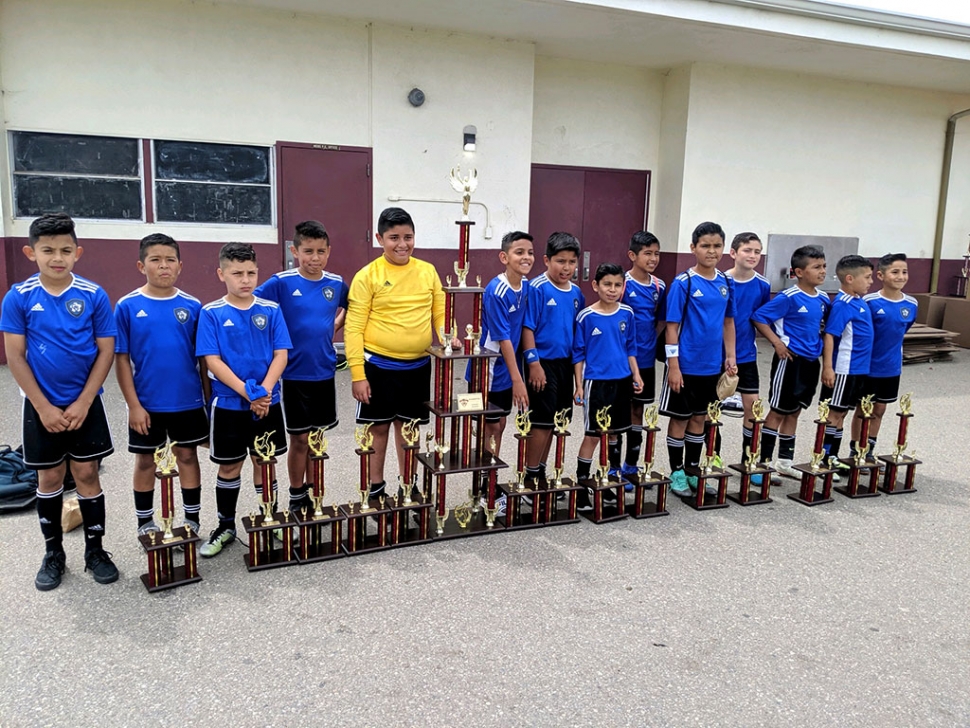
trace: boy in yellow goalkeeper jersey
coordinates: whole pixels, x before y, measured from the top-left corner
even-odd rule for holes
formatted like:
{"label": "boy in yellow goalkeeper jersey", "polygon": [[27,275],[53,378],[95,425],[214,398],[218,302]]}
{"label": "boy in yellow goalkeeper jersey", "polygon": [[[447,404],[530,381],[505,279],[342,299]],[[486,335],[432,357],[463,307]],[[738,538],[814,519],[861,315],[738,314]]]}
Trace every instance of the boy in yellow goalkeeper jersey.
{"label": "boy in yellow goalkeeper jersey", "polygon": [[411,216],[402,208],[386,208],[379,217],[376,239],[383,248],[383,255],[363,268],[356,274],[350,287],[345,329],[346,354],[353,381],[353,394],[358,403],[356,419],[359,424],[372,424],[374,454],[370,458],[370,497],[384,496],[384,466],[390,426],[393,421],[399,464],[403,462],[401,424],[413,419],[428,424],[429,414],[424,403],[430,400],[431,361],[426,349],[432,344],[432,332],[444,329],[444,292],[437,272],[431,264],[412,257],[414,245],[414,225]]}

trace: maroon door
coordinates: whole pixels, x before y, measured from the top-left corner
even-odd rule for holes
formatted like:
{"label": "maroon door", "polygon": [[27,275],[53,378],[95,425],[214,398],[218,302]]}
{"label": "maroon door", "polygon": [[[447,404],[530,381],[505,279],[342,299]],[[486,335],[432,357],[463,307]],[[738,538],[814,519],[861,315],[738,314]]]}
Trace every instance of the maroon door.
{"label": "maroon door", "polygon": [[537,240],[537,252],[544,248],[545,240],[552,231],[561,230],[573,233],[580,239],[584,255],[581,259],[580,278],[587,281],[585,254],[589,254],[588,274],[590,278],[600,262],[616,262],[626,270],[628,263],[627,252],[631,235],[646,225],[650,171],[583,168],[535,164],[531,168],[530,231]]}
{"label": "maroon door", "polygon": [[343,276],[348,285],[356,272],[374,257],[371,232],[372,218],[371,151],[367,148],[301,144],[278,142],[279,230],[282,256],[281,267],[287,267],[287,253],[296,223],[310,219],[320,220],[328,230],[332,249],[327,269]]}

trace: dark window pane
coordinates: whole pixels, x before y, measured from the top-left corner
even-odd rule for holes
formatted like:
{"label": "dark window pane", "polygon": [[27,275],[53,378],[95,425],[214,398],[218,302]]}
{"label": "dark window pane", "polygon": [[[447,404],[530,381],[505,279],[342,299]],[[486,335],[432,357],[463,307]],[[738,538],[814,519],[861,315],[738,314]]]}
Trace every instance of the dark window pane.
{"label": "dark window pane", "polygon": [[14,162],[14,171],[64,173],[84,175],[109,175],[135,177],[139,176],[138,140],[120,138],[21,132],[13,132]]}
{"label": "dark window pane", "polygon": [[182,180],[258,184],[270,184],[269,149],[264,147],[172,141],[155,141],[155,177],[159,180]]}
{"label": "dark window pane", "polygon": [[142,219],[142,192],[140,180],[94,179],[48,176],[14,175],[14,190],[17,217],[30,217],[53,212],[65,212],[76,218],[138,220]]}
{"label": "dark window pane", "polygon": [[223,184],[201,184],[186,182],[160,182],[156,183],[156,219],[162,222],[206,222],[215,223],[272,224],[271,192],[269,187],[252,187]]}

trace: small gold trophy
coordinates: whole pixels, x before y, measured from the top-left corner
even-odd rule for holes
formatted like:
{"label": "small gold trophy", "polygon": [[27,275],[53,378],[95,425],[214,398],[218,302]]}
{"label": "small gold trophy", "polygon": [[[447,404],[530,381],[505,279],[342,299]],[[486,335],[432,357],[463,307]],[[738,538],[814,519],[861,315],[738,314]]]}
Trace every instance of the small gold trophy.
{"label": "small gold trophy", "polygon": [[[370,432],[372,424],[368,423],[364,425],[355,427],[355,432],[354,437],[361,455],[362,461],[369,457],[369,453],[372,449],[374,435]],[[366,467],[362,466],[361,478],[359,486],[360,498],[359,512],[366,512],[372,510],[369,505],[369,472]]]}
{"label": "small gold trophy", "polygon": [[445,470],[445,457],[450,450],[450,447],[445,439],[440,443],[434,441],[434,450],[438,457],[439,461],[438,470],[441,471]]}
{"label": "small gold trophy", "polygon": [[428,457],[430,457],[434,451],[434,433],[429,429],[426,433],[425,437],[426,451]]}
{"label": "small gold trophy", "polygon": [[605,456],[608,445],[608,432],[612,423],[612,419],[608,412],[612,405],[607,405],[596,412],[595,418],[598,426],[601,432],[600,436],[601,440],[600,446],[601,450],[601,462],[598,472],[598,478],[602,486],[609,485],[609,466]]}
{"label": "small gold trophy", "polygon": [[254,439],[254,449],[257,455],[257,460],[261,467],[263,497],[261,504],[263,511],[263,525],[273,525],[277,523],[273,513],[272,472],[271,465],[275,455],[276,446],[271,440],[276,431],[270,431]]}
{"label": "small gold trophy", "polygon": [[448,512],[447,509],[444,515],[436,515],[437,529],[437,533],[439,536],[443,534],[444,530],[444,526],[448,518]]}
{"label": "small gold trophy", "polygon": [[161,477],[163,487],[162,491],[163,513],[161,520],[163,533],[163,542],[176,540],[171,528],[174,518],[173,486],[172,481],[176,466],[176,459],[172,449],[176,443],[170,441],[155,450],[153,458],[157,471]]}
{"label": "small gold trophy", "polygon": [[454,517],[460,528],[465,529],[468,525],[472,517],[472,511],[469,503],[463,502],[454,508]]}
{"label": "small gold trophy", "polygon": [[[328,440],[325,434],[325,428],[315,428],[308,433],[308,447],[313,458],[322,458],[326,452],[328,447]],[[308,495],[313,506],[313,514],[314,518],[323,518],[323,509],[324,491],[323,484],[314,482]]]}
{"label": "small gold trophy", "polygon": [[489,439],[489,451],[491,458],[491,464],[494,465],[496,461],[495,452],[497,448],[496,440],[494,435],[491,435]]}
{"label": "small gold trophy", "polygon": [[859,443],[857,443],[857,452],[855,458],[856,465],[860,467],[864,465],[870,450],[870,446],[868,440],[869,424],[874,408],[873,395],[869,394],[860,399],[859,408],[863,416],[863,425]]}

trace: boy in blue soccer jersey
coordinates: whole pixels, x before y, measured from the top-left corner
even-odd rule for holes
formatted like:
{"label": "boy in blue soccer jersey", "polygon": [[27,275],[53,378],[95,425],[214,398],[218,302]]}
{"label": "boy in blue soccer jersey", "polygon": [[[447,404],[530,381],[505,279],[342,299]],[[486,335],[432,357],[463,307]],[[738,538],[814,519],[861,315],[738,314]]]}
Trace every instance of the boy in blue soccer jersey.
{"label": "boy in blue soccer jersey", "polygon": [[[872,282],[872,263],[860,255],[848,255],[839,260],[836,271],[841,283],[841,289],[832,306],[824,327],[821,400],[831,399],[829,420],[830,426],[826,427],[825,446],[829,459],[838,458],[843,432],[843,423],[847,411],[857,406],[865,392],[873,344],[872,316],[868,305],[862,298],[868,291]],[[835,466],[847,470],[847,465],[839,463]]]}
{"label": "boy in blue soccer jersey", "polygon": [[[625,275],[625,285],[622,302],[633,310],[636,322],[637,361],[643,388],[634,394],[631,405],[631,428],[628,434],[625,457],[620,474],[624,476],[636,475],[642,442],[642,425],[644,406],[654,403],[655,397],[655,365],[657,334],[662,325],[666,286],[665,282],[653,274],[660,260],[660,242],[651,232],[638,231],[631,238],[628,255],[632,265]],[[616,468],[615,460],[619,461],[619,441],[616,450],[610,453],[611,467]]]}
{"label": "boy in blue soccer jersey", "polygon": [[[735,262],[733,267],[725,273],[731,286],[735,308],[736,354],[739,380],[737,390],[743,406],[743,422],[742,463],[747,460],[747,448],[752,445],[752,407],[760,392],[760,380],[757,359],[756,332],[752,319],[753,313],[770,300],[770,284],[766,278],[756,272],[762,253],[762,244],[756,233],[744,232],[736,235],[732,241],[730,253]],[[750,481],[756,485],[761,485],[761,475],[754,475]]]}
{"label": "boy in blue soccer jersey", "polygon": [[[610,429],[618,434],[630,428],[630,402],[644,387],[636,357],[637,345],[635,315],[631,308],[619,302],[624,290],[625,280],[622,267],[611,263],[601,263],[596,269],[592,286],[599,300],[581,311],[577,319],[572,358],[577,386],[574,393],[575,403],[584,406],[584,437],[579,450],[577,464],[577,480],[589,479],[592,460],[599,438],[597,415],[605,407],[611,419]],[[592,510],[592,490],[580,491],[577,509],[585,511]],[[605,504],[615,504],[615,493],[606,490],[603,497]]]}
{"label": "boy in blue soccer jersey", "polygon": [[184,514],[183,524],[198,534],[200,519],[200,492],[201,476],[196,447],[208,440],[209,426],[199,362],[195,354],[195,342],[201,303],[175,286],[182,269],[178,243],[168,235],[155,233],[140,240],[138,270],[146,276],[146,284],[120,299],[115,310],[117,337],[115,343],[116,377],[127,404],[129,451],[135,454],[133,490],[139,536],[159,529],[154,520],[155,450],[170,440],[174,443],[173,452],[177,459]]}
{"label": "boy in blue soccer jersey", "polygon": [[[712,222],[703,222],[692,233],[691,250],[697,259],[694,267],[676,277],[668,289],[666,308],[666,370],[661,392],[660,412],[669,418],[667,442],[671,471],[671,490],[678,496],[689,496],[697,484],[697,477],[685,475],[684,465],[699,465],[704,438],[708,404],[718,401],[717,383],[722,371],[736,373],[735,347],[734,305],[727,278],[715,267],[723,254],[725,237],[721,226]],[[709,492],[716,492],[716,485],[708,483]]]}
{"label": "boy in blue soccer jersey", "polygon": [[579,261],[580,247],[578,239],[567,232],[554,232],[548,237],[544,258],[547,271],[531,281],[522,336],[523,359],[528,367],[529,402],[531,409],[532,433],[527,446],[527,470],[532,479],[545,478],[545,468],[552,440],[553,417],[558,412],[564,410],[572,411],[573,392],[582,382],[574,379],[572,353],[576,316],[585,306],[585,299],[578,286],[572,282]]}
{"label": "boy in blue soccer jersey", "polygon": [[[270,440],[278,456],[288,451],[280,402],[280,379],[286,366],[291,342],[279,304],[254,296],[258,273],[255,250],[250,244],[228,243],[220,249],[218,277],[226,286],[228,295],[203,307],[198,327],[196,355],[204,358],[212,386],[213,397],[210,406],[210,459],[219,465],[216,483],[216,504],[219,523],[200,550],[201,556],[214,557],[235,539],[235,515],[244,461],[248,453],[254,463],[254,483],[258,493],[262,486],[260,469],[256,465],[255,438],[271,433]],[[276,482],[272,483],[275,500]]]}
{"label": "boy in blue soccer jersey", "polygon": [[502,354],[499,358],[493,360],[487,401],[503,412],[486,415],[486,444],[495,438],[496,450],[493,454],[498,457],[507,418],[513,407],[521,411],[529,407],[529,398],[518,360],[518,351],[526,309],[526,299],[529,289],[527,277],[534,263],[533,238],[525,232],[515,231],[503,236],[499,258],[506,269],[486,285],[482,301],[483,308],[481,345],[483,349]]}
{"label": "boy in blue soccer jersey", "polygon": [[797,281],[796,285],[786,289],[756,311],[752,317],[755,327],[774,347],[770,376],[769,401],[770,410],[762,430],[761,457],[764,462],[771,462],[777,440],[778,444],[778,460],[771,465],[779,473],[799,480],[802,474],[793,468],[796,432],[799,413],[811,405],[818,385],[822,347],[821,330],[829,305],[829,298],[818,289],[826,280],[826,264],[824,252],[820,247],[810,245],[796,249],[790,259],[791,270]]}
{"label": "boy in blue soccer jersey", "polygon": [[297,267],[274,275],[255,290],[255,296],[278,303],[293,344],[282,379],[282,404],[289,441],[287,462],[289,479],[289,510],[296,510],[309,505],[310,471],[308,437],[310,429],[335,427],[338,423],[335,392],[336,353],[333,344],[334,335],[343,326],[347,307],[348,288],[341,277],[325,270],[331,250],[329,236],[324,226],[315,220],[297,223],[291,248]]}
{"label": "boy in blue soccer jersey", "polygon": [[[903,293],[903,289],[908,281],[908,265],[905,253],[885,254],[879,261],[877,275],[882,284],[882,290],[864,297],[871,313],[873,324],[873,344],[868,377],[866,381],[865,392],[874,395],[873,418],[870,424],[868,441],[870,454],[874,453],[876,443],[886,405],[897,401],[902,367],[902,347],[903,337],[915,321],[918,307],[917,300]],[[861,431],[861,412],[857,407],[852,425],[853,445],[857,444]]]}
{"label": "boy in blue soccer jersey", "polygon": [[99,584],[117,581],[118,571],[102,544],[105,527],[105,505],[98,472],[98,461],[114,452],[101,394],[113,358],[115,325],[107,295],[98,285],[71,273],[83,250],[77,242],[73,220],[67,214],[55,213],[37,218],[29,227],[29,243],[22,252],[38,266],[38,272],[9,290],[3,300],[0,322],[9,368],[24,397],[22,427],[25,465],[38,471],[37,511],[46,551],[34,584],[39,591],[51,590],[59,586],[66,566],[61,519],[64,480],[68,461],[75,480],[84,528],[85,567]]}

